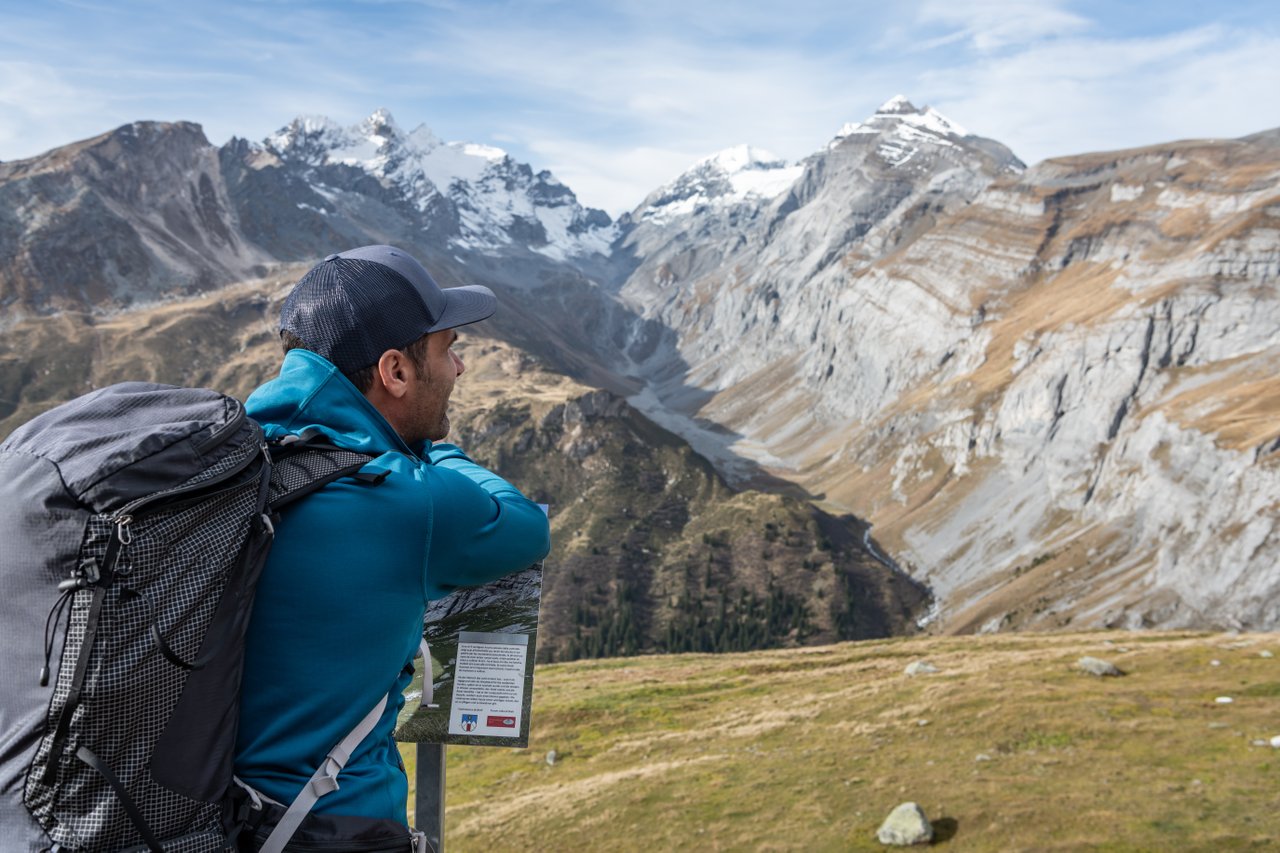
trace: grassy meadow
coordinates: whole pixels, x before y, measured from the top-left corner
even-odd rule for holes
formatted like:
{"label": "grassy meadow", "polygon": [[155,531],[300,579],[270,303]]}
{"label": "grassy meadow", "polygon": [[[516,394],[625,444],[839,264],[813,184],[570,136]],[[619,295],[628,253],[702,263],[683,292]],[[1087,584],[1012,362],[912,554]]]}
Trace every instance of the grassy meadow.
{"label": "grassy meadow", "polygon": [[[1280,751],[1268,742],[1280,732],[1280,634],[1104,633],[894,639],[741,654],[649,656],[538,666],[530,749],[451,747],[448,753],[446,851],[599,850],[883,850],[874,833],[890,809],[904,801],[917,801],[935,825],[935,846],[960,851],[1217,851],[1280,848]],[[1128,674],[1120,679],[1082,674],[1074,664],[1083,655],[1105,658]],[[907,677],[904,667],[923,659],[939,672]],[[412,781],[415,746],[402,746]]]}

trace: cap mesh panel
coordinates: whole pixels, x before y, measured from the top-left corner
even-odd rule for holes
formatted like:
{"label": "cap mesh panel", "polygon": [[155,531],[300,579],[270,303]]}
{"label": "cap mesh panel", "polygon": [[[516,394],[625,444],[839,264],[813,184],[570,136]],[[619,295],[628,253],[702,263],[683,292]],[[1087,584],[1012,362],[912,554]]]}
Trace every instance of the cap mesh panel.
{"label": "cap mesh panel", "polygon": [[402,348],[421,337],[434,322],[421,298],[411,284],[392,269],[378,263],[354,259],[338,258],[321,264],[307,273],[290,294],[282,308],[280,328],[298,336],[312,350],[327,359],[346,374],[375,363],[385,350]]}

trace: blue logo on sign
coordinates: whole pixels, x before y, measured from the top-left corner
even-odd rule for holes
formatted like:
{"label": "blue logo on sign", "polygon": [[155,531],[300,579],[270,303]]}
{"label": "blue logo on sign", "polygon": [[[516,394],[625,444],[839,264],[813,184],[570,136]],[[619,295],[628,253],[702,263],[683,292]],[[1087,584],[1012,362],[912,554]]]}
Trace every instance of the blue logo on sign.
{"label": "blue logo on sign", "polygon": [[464,732],[472,732],[478,725],[478,714],[461,714],[461,726]]}

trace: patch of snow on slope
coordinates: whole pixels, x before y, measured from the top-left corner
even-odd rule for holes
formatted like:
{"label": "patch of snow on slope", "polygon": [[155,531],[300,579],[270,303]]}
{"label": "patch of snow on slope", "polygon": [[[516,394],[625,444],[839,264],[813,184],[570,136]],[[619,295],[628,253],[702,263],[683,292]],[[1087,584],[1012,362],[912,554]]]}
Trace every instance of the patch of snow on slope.
{"label": "patch of snow on slope", "polygon": [[[846,123],[828,145],[828,149],[835,147],[848,137],[858,135],[875,135],[887,133],[901,140],[895,147],[906,148],[902,143],[929,142],[936,144],[951,144],[947,137],[954,136],[962,137],[970,135],[964,127],[939,113],[930,106],[919,110],[900,94],[886,102],[865,122]],[[911,153],[886,155],[882,153],[888,161],[898,164],[894,157],[901,157],[903,162],[911,157]]]}
{"label": "patch of snow on slope", "polygon": [[[585,211],[567,188],[546,171],[535,173],[527,166],[514,162],[501,148],[475,143],[442,141],[424,124],[406,134],[385,109],[379,109],[357,126],[344,128],[324,117],[302,116],[266,140],[266,145],[282,157],[315,165],[338,164],[356,167],[396,186],[410,203],[424,214],[441,201],[451,202],[457,210],[461,231],[452,242],[476,250],[498,250],[515,243],[510,229],[520,226],[518,233],[531,235],[529,248],[559,259],[591,253],[607,253],[617,228],[597,213]],[[538,238],[539,229],[545,236],[545,244]]]}
{"label": "patch of snow on slope", "polygon": [[746,145],[737,145],[700,160],[674,181],[654,192],[646,201],[641,219],[658,224],[693,213],[703,207],[727,208],[747,202],[771,200],[787,190],[802,175],[803,167],[799,165],[787,165],[785,161],[768,151]]}

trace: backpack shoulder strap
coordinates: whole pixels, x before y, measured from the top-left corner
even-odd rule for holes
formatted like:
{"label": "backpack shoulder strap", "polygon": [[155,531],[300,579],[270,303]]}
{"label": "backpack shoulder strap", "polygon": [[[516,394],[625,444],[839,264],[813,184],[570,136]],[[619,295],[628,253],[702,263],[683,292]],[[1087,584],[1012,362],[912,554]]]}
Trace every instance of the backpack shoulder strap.
{"label": "backpack shoulder strap", "polygon": [[373,459],[374,455],[339,448],[325,441],[314,439],[305,439],[284,444],[274,444],[270,446],[272,469],[267,505],[268,514],[274,515],[286,506],[310,494],[339,479],[350,476],[372,485],[380,484],[388,475],[390,471],[365,472],[361,470]]}
{"label": "backpack shoulder strap", "polygon": [[[376,456],[338,448],[320,434],[304,435],[270,445],[271,471],[267,505],[267,515],[275,515],[284,507],[341,478],[350,477],[375,485],[386,479],[390,471],[370,472],[360,471]],[[389,697],[384,694],[379,701],[330,752],[287,809],[260,849],[260,853],[281,853],[304,819],[321,797],[338,789],[337,777],[356,748],[372,731],[388,705]],[[262,796],[237,778],[236,783],[254,795]]]}

